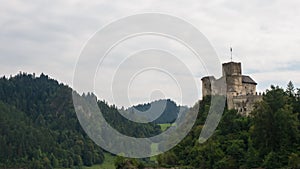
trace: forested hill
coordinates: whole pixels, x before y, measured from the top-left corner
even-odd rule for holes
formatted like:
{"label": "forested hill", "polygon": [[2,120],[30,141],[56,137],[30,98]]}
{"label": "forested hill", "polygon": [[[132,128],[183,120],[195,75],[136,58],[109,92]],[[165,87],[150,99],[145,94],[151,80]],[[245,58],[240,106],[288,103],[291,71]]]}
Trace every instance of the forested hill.
{"label": "forested hill", "polygon": [[[77,119],[72,100],[72,89],[66,85],[60,84],[55,80],[43,74],[38,77],[31,74],[21,73],[13,77],[8,78],[4,77],[0,78],[0,168],[56,168],[67,167],[80,168],[84,165],[89,166],[102,163],[104,159],[103,151],[96,145],[89,138],[82,129]],[[152,124],[132,124],[121,116],[115,106],[110,106],[102,101],[98,101],[99,108],[106,111],[102,113],[107,120],[115,119],[111,123],[116,129],[125,134],[140,137],[159,134],[160,130],[159,126]],[[81,97],[88,97],[93,94],[88,94]],[[126,130],[126,126],[130,126],[131,130]]]}
{"label": "forested hill", "polygon": [[[155,113],[161,114],[158,118],[153,121],[153,123],[160,124],[168,123],[172,123],[177,119],[179,111],[187,110],[189,108],[185,107],[179,106],[173,101],[169,99],[162,99],[160,100],[159,100],[144,104],[140,104],[129,108],[127,110],[128,112],[141,113],[148,113],[151,117],[151,113],[155,114],[157,114]],[[146,111],[151,110],[151,112],[152,113]]]}
{"label": "forested hill", "polygon": [[[102,163],[104,159],[103,150],[90,139],[82,129],[77,119],[72,100],[72,89],[66,85],[60,84],[42,73],[39,77],[31,74],[21,73],[13,77],[8,78],[4,77],[0,78],[0,168],[28,168],[32,169],[63,168],[80,168]],[[225,110],[217,129],[212,137],[203,144],[199,144],[198,139],[208,113],[210,105],[210,100],[209,96],[199,102],[200,107],[197,119],[190,133],[176,146],[167,152],[157,157],[158,166],[203,169],[267,168],[300,168],[300,114],[300,89],[295,89],[292,83],[289,83],[287,89],[272,86],[263,97],[263,101],[256,104],[255,108],[249,117],[240,116],[235,110]],[[98,105],[102,112],[104,117],[115,129],[129,136],[142,137],[147,137],[159,134],[161,131],[159,126],[154,123],[134,123],[120,115],[116,106],[109,106],[103,101],[98,101]],[[117,169],[123,169],[127,166],[131,166],[139,163],[131,159],[119,158],[116,163]],[[168,101],[166,114],[172,114],[172,119],[162,119],[171,122],[176,115],[178,108],[173,101]],[[136,106],[141,110],[147,110],[150,104]],[[88,93],[82,96],[96,98],[93,94]]]}
{"label": "forested hill", "polygon": [[157,159],[160,166],[171,167],[177,166],[180,168],[184,166],[187,168],[204,169],[232,169],[243,168],[247,169],[256,168],[276,169],[279,168],[296,169],[300,168],[300,101],[300,89],[295,89],[291,81],[285,90],[279,87],[271,86],[263,97],[263,101],[256,104],[254,110],[249,117],[241,116],[234,110],[224,110],[222,117],[217,129],[211,138],[203,144],[199,144],[198,140],[210,107],[210,98],[206,96],[200,103],[198,117],[193,128],[186,138],[179,144],[166,153],[159,155]]}

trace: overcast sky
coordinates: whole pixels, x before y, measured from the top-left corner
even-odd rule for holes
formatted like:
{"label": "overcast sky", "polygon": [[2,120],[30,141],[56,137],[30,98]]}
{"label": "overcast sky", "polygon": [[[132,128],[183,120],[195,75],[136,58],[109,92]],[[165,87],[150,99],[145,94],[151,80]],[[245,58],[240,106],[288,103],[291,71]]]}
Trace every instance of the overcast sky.
{"label": "overcast sky", "polygon": [[[77,59],[86,42],[101,28],[111,22],[125,16],[148,12],[164,13],[182,18],[195,26],[205,35],[215,49],[221,62],[230,61],[229,47],[233,46],[233,61],[242,61],[243,73],[251,76],[258,84],[258,90],[263,91],[272,84],[279,85],[283,87],[291,80],[296,86],[300,87],[300,1],[296,0],[254,0],[250,1],[230,0],[212,0],[208,1],[194,0],[187,1],[177,0],[133,0],[129,1],[119,0],[91,0],[87,1],[71,0],[58,0],[46,1],[30,0],[26,1],[20,0],[14,0],[8,1],[0,0],[0,75],[15,75],[20,71],[39,74],[43,72],[53,78],[72,86],[73,75]],[[149,97],[158,98],[162,96],[163,92],[146,93],[142,98],[143,90],[139,88],[137,96],[142,96],[132,101],[132,104],[144,101]],[[98,96],[102,99],[106,99],[113,103],[107,93],[99,91]],[[200,77],[206,75],[203,73],[194,75],[200,85]],[[138,44],[140,40],[127,44],[135,49],[134,44]],[[167,97],[177,97],[166,93]],[[115,51],[119,56],[123,53]],[[152,77],[151,72],[147,77]],[[192,101],[184,104],[192,104]],[[103,72],[110,70],[106,68]],[[171,83],[172,80],[165,84]],[[142,84],[147,88],[146,84]]]}

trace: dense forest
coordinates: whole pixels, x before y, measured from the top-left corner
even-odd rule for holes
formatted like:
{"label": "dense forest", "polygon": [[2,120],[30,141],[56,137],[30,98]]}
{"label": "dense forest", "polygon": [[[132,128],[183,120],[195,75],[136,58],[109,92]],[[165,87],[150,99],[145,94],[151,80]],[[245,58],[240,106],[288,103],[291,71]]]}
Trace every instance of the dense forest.
{"label": "dense forest", "polygon": [[[81,127],[74,110],[72,99],[72,89],[66,85],[60,84],[56,81],[43,74],[37,77],[33,74],[21,73],[13,77],[7,78],[3,76],[0,80],[0,168],[32,168],[36,169],[43,168],[80,168],[83,166],[89,166],[102,163],[104,159],[103,150],[92,141],[85,133]],[[110,106],[103,101],[98,101],[98,106],[103,110],[103,116],[110,121],[112,126],[124,134],[139,137],[143,137],[151,135],[157,135],[160,131],[160,127],[153,124],[136,124],[129,121],[119,114],[115,106]],[[91,97],[94,95],[90,93],[82,95],[82,97]],[[130,126],[131,130],[124,130]]]}
{"label": "dense forest", "polygon": [[292,169],[300,168],[300,125],[299,121],[300,117],[300,89],[296,90],[290,81],[286,90],[273,86],[269,89],[263,97],[263,101],[256,104],[254,110],[249,117],[241,116],[234,110],[225,110],[220,123],[213,136],[206,142],[201,144],[197,141],[209,110],[210,100],[209,96],[199,102],[200,108],[197,120],[192,130],[182,142],[171,150],[157,157],[160,166],[185,166],[188,168],[207,169],[205,168],[218,169],[255,168],[266,168],[270,169],[279,168],[288,168]]}
{"label": "dense forest", "polygon": [[[266,91],[262,101],[256,104],[254,110],[249,117],[241,116],[234,110],[225,109],[220,123],[213,136],[203,144],[199,143],[198,138],[205,122],[210,105],[210,96],[197,103],[199,107],[199,113],[195,124],[187,137],[171,150],[156,157],[156,164],[146,159],[141,160],[116,157],[115,167],[121,169],[127,168],[160,167],[173,167],[203,169],[267,168],[300,168],[300,93],[300,89],[296,89],[290,81],[286,89],[273,86]],[[104,161],[104,151],[91,140],[82,129],[75,112],[72,101],[72,92],[75,92],[71,88],[56,81],[43,74],[37,77],[33,74],[21,73],[13,77],[0,77],[0,168],[78,168],[100,164]],[[162,132],[159,126],[154,123],[140,124],[132,122],[119,114],[117,107],[113,105],[109,106],[106,102],[97,100],[97,102],[106,120],[120,132],[129,136],[146,137],[156,135]],[[172,112],[170,119],[162,118],[163,122],[172,122],[174,117],[177,116],[178,106],[170,100],[168,112]],[[141,110],[147,110],[150,104],[136,106]],[[81,96],[95,98],[94,94],[88,93]]]}

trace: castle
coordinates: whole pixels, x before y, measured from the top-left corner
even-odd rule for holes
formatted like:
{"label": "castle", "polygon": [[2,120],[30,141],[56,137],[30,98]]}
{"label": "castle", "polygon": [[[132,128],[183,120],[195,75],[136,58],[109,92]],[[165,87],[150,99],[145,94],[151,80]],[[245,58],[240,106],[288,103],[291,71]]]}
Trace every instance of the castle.
{"label": "castle", "polygon": [[[257,94],[256,89],[257,84],[250,76],[242,75],[241,62],[234,62],[222,63],[222,78],[217,79],[213,76],[207,76],[202,78],[202,96],[204,97],[208,95],[216,95],[223,91],[226,95],[227,99],[227,105],[228,109],[236,109],[240,114],[248,116],[251,111],[252,111],[254,107],[254,103],[261,100],[262,98],[261,94]],[[226,88],[222,87],[215,87],[219,85],[217,84],[222,84],[222,81],[224,81]]]}

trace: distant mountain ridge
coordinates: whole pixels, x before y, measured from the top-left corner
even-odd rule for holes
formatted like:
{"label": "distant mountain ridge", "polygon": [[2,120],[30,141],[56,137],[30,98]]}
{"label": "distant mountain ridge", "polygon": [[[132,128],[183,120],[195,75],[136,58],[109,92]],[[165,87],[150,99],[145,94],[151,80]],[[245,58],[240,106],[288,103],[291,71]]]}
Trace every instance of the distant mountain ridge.
{"label": "distant mountain ridge", "polygon": [[156,100],[149,103],[141,104],[133,106],[127,109],[126,111],[130,113],[139,114],[146,113],[146,117],[151,118],[154,116],[158,115],[156,119],[152,122],[156,124],[172,123],[176,120],[180,111],[189,109],[185,106],[180,106],[170,99],[159,99],[161,100]]}

